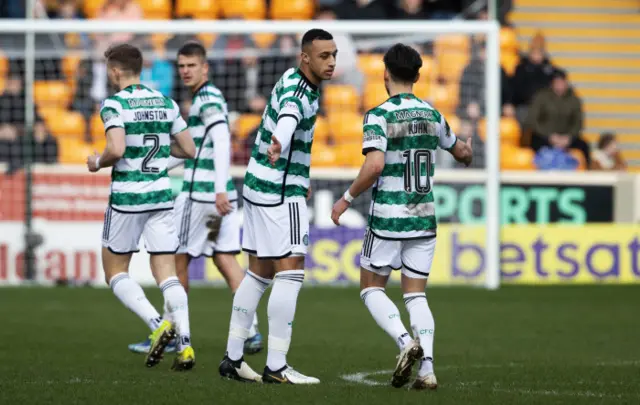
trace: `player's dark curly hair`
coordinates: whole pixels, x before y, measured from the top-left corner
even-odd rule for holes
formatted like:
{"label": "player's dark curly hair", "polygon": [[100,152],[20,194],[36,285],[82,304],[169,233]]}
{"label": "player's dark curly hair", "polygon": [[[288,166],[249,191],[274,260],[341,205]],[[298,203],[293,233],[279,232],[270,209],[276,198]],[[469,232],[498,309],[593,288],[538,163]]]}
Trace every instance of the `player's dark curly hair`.
{"label": "player's dark curly hair", "polygon": [[417,82],[419,71],[423,63],[420,54],[413,48],[404,44],[399,43],[392,46],[386,53],[383,59],[386,67],[393,81],[410,84]]}

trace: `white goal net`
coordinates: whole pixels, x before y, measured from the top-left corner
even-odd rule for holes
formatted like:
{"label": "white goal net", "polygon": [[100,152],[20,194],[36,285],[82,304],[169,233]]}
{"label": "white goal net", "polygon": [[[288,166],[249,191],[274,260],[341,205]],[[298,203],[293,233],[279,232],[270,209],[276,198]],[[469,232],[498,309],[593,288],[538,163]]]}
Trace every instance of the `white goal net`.
{"label": "white goal net", "polygon": [[[322,85],[321,114],[316,125],[312,155],[312,183],[310,248],[306,266],[310,284],[358,283],[359,258],[371,193],[365,193],[344,216],[344,227],[335,227],[329,218],[332,205],[354,179],[361,164],[362,113],[387,99],[383,81],[383,53],[397,41],[413,45],[423,56],[423,68],[414,93],[441,111],[460,138],[474,137],[474,163],[468,170],[455,162],[445,151],[438,152],[435,177],[436,212],[439,223],[437,248],[430,284],[499,286],[498,131],[500,112],[499,25],[489,21],[409,22],[356,22],[312,21],[308,22],[162,21],[99,24],[94,21],[0,21],[0,86],[0,139],[1,145],[0,180],[0,283],[19,283],[29,276],[41,284],[63,280],[101,285],[100,238],[110,179],[107,170],[89,175],[84,165],[87,154],[104,149],[104,129],[97,113],[101,101],[110,94],[102,52],[113,41],[126,41],[139,46],[145,55],[142,82],[175,99],[186,112],[191,99],[188,90],[181,84],[175,64],[177,50],[186,40],[200,40],[208,50],[211,81],[223,91],[229,105],[233,142],[233,174],[239,191],[266,98],[284,70],[298,63],[299,39],[307,29],[318,27],[335,34],[339,52],[335,79]],[[216,283],[222,280],[210,260],[194,260],[189,273],[194,283]],[[132,271],[141,282],[152,282],[144,249],[133,260]],[[25,241],[34,245],[33,273],[25,272]],[[179,193],[182,180],[179,168],[171,173],[175,193]]]}

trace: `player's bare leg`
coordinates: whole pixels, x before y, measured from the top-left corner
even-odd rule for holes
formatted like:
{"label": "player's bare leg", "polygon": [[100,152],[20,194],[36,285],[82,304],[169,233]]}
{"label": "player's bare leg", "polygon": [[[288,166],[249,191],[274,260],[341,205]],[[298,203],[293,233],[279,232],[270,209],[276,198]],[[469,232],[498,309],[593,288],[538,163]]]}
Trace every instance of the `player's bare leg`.
{"label": "player's bare leg", "polygon": [[270,284],[275,272],[272,261],[268,260],[261,260],[250,254],[249,259],[249,268],[241,282],[234,296],[227,346],[227,351],[219,366],[219,372],[222,377],[244,382],[259,382],[263,379],[244,361],[243,355],[245,342],[249,335],[249,331],[260,299]]}
{"label": "player's bare leg", "polygon": [[186,254],[175,254],[175,265],[177,277],[187,293],[188,293],[189,289],[189,280],[188,267],[192,259],[190,255]]}
{"label": "player's bare leg", "polygon": [[[245,272],[238,262],[235,255],[230,253],[215,253],[212,259],[214,263],[224,278],[232,293],[234,296],[245,274]],[[258,330],[258,323],[257,312],[255,312],[252,324],[249,330],[248,338],[245,340],[244,347],[244,354],[255,354],[261,351],[263,347],[262,336]]]}
{"label": "player's bare leg", "polygon": [[361,287],[360,297],[369,310],[376,323],[395,341],[400,351],[395,369],[391,381],[392,386],[398,388],[404,386],[410,379],[413,365],[423,357],[423,350],[417,342],[412,339],[402,322],[398,308],[389,298],[385,293],[385,289],[389,276],[375,273],[361,267],[360,287]]}
{"label": "player's bare leg", "polygon": [[274,261],[274,269],[275,273],[273,286],[268,305],[269,330],[267,363],[262,376],[263,383],[288,384],[319,384],[319,379],[301,374],[287,364],[287,357],[292,335],[292,327],[294,319],[298,296],[304,280],[304,256],[292,256]]}
{"label": "player's bare leg", "polygon": [[420,390],[437,388],[437,382],[433,367],[433,349],[435,325],[433,316],[428,304],[425,291],[427,282],[426,278],[412,278],[403,274],[401,280],[404,301],[410,316],[410,323],[415,337],[419,342],[423,352],[418,374],[411,388]]}
{"label": "player's bare leg", "polygon": [[[172,368],[176,370],[189,370],[195,365],[195,355],[191,346],[188,301],[186,292],[179,280],[176,273],[175,254],[151,254],[150,263],[153,275],[163,294],[166,308],[169,312],[171,320],[170,324],[176,328],[172,333],[168,332],[162,336],[152,339],[152,344],[147,359],[147,364],[159,361],[158,356],[162,356],[164,349],[171,339],[177,334],[178,353]],[[166,319],[163,323],[169,323]]]}

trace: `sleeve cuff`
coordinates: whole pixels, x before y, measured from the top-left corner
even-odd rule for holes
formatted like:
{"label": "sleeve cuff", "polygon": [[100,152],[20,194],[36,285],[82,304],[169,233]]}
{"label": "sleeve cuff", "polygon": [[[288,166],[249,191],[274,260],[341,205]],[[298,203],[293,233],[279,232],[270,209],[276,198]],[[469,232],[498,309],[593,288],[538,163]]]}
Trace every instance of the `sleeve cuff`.
{"label": "sleeve cuff", "polygon": [[286,117],[290,117],[295,119],[297,124],[299,121],[298,117],[292,114],[284,113],[286,114],[279,115],[278,117],[278,121],[283,118]]}
{"label": "sleeve cuff", "polygon": [[454,147],[458,141],[458,138],[456,137],[453,143],[450,147],[445,149],[446,151],[451,152]]}

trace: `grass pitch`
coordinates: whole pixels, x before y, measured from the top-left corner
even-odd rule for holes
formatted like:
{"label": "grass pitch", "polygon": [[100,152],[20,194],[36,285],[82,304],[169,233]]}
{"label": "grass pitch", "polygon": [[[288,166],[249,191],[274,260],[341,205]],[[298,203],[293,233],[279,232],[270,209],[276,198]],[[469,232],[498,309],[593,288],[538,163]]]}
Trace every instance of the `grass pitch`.
{"label": "grass pitch", "polygon": [[[640,286],[574,286],[570,287],[504,287],[497,292],[460,288],[433,288],[428,291],[429,302],[436,319],[435,367],[440,386],[437,392],[410,392],[387,385],[397,352],[394,342],[374,323],[354,288],[303,288],[298,305],[289,359],[291,366],[322,379],[322,385],[307,387],[246,385],[219,379],[217,366],[224,353],[232,298],[227,289],[197,288],[190,292],[192,335],[198,365],[189,373],[170,372],[171,354],[156,368],[145,369],[143,356],[127,352],[127,344],[143,339],[148,333],[144,325],[118,302],[109,289],[59,288],[0,288],[0,404],[80,404],[103,405],[126,404],[391,404],[408,403],[496,405],[505,404],[640,404]],[[408,320],[399,289],[389,287],[388,292],[399,307],[407,325]],[[266,353],[245,357],[255,370],[263,370]],[[268,334],[265,296],[259,311],[263,335]],[[152,302],[161,308],[161,294],[156,288],[146,291]]]}

